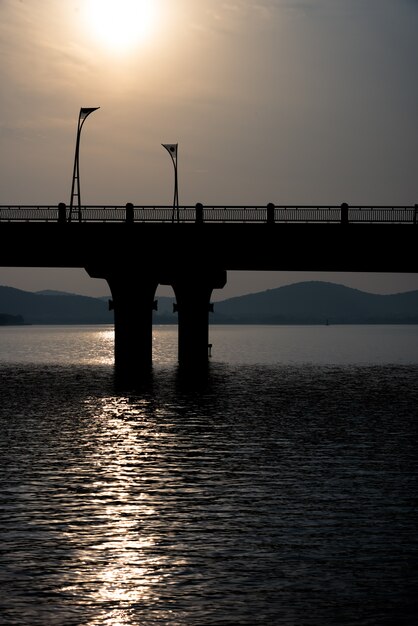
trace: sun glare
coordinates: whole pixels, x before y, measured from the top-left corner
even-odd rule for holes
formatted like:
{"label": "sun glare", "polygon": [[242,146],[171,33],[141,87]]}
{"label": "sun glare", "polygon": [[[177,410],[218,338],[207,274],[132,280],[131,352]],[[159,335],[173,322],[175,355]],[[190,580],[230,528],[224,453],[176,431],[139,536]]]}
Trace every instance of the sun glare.
{"label": "sun glare", "polygon": [[151,36],[155,20],[156,8],[156,0],[89,0],[86,4],[86,20],[89,33],[103,45],[116,52],[121,52],[130,50]]}

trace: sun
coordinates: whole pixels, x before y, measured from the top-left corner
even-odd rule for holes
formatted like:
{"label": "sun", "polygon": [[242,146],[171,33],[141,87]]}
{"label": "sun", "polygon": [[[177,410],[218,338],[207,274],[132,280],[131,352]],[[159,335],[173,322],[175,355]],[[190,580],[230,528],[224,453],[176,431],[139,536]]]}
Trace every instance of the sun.
{"label": "sun", "polygon": [[85,6],[85,14],[86,24],[90,35],[107,48],[116,52],[122,52],[130,50],[150,37],[155,23],[157,0],[87,0]]}

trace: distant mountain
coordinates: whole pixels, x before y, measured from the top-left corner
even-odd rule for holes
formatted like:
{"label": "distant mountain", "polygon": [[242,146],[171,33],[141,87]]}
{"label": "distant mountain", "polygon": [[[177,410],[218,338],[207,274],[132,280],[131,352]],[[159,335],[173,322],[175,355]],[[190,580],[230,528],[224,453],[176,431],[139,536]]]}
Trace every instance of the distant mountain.
{"label": "distant mountain", "polygon": [[[386,295],[372,294],[333,283],[317,281],[307,281],[216,302],[209,319],[211,324],[389,324],[418,324],[418,291]],[[114,323],[113,311],[109,311],[108,297],[96,298],[49,290],[36,293],[0,286],[0,315],[13,316],[20,316],[21,323],[36,324],[87,324]],[[177,324],[177,314],[172,313],[174,298],[166,297],[158,297],[158,310],[153,313],[154,324]]]}
{"label": "distant mountain", "polygon": [[48,295],[20,290],[3,286],[0,289],[0,313],[5,314],[22,316],[25,323],[34,324],[80,324],[113,323],[113,312],[109,311],[106,303],[100,299],[69,294],[62,292],[58,295]]}
{"label": "distant mountain", "polygon": [[55,290],[44,290],[35,292],[33,292],[37,295],[44,295],[53,296],[57,295],[58,296],[78,296],[79,294],[72,293]]}
{"label": "distant mountain", "polygon": [[0,326],[21,325],[25,324],[24,323],[23,317],[19,315],[1,314],[0,312]]}
{"label": "distant mountain", "polygon": [[216,303],[214,316],[218,323],[306,324],[320,324],[329,323],[338,324],[369,323],[418,323],[418,291],[387,295],[372,294],[333,283],[317,281],[308,281],[230,299]]}

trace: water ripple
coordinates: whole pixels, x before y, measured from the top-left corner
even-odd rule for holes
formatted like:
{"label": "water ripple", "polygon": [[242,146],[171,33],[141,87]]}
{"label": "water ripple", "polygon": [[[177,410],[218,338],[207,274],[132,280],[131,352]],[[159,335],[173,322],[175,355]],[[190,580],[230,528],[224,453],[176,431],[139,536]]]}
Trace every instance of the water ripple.
{"label": "water ripple", "polygon": [[416,421],[418,366],[230,366],[214,363],[207,382],[195,391],[186,390],[174,368],[156,368],[148,390],[116,392],[111,366],[2,365],[1,437],[0,562],[0,623],[11,626],[229,625],[293,626],[415,624],[418,551],[415,499],[417,488]]}

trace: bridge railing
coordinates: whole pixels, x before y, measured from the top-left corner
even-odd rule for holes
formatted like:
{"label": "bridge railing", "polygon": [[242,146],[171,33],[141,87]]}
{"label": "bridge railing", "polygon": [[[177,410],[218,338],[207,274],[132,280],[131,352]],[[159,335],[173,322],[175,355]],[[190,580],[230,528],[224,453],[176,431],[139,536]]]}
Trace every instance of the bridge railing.
{"label": "bridge railing", "polygon": [[[233,206],[205,206],[201,205],[189,206],[181,206],[177,209],[170,206],[113,205],[109,206],[98,205],[82,206],[80,210],[73,208],[70,216],[70,208],[62,204],[58,206],[42,205],[35,206],[21,205],[0,206],[0,222],[89,222],[124,222],[147,223],[151,222],[162,223],[183,223],[196,222],[219,223],[330,223],[342,221],[342,207],[337,205],[319,205],[315,206],[303,205]],[[418,223],[418,204],[406,206],[346,206],[346,221],[353,223]]]}
{"label": "bridge railing", "polygon": [[0,222],[19,221],[31,222],[35,221],[48,222],[56,222],[58,219],[58,206],[0,206]]}

